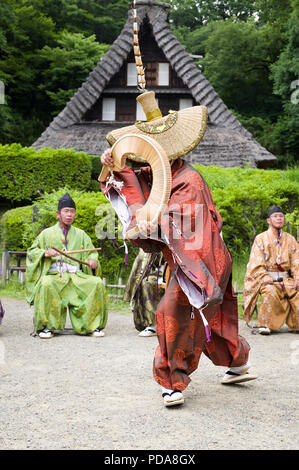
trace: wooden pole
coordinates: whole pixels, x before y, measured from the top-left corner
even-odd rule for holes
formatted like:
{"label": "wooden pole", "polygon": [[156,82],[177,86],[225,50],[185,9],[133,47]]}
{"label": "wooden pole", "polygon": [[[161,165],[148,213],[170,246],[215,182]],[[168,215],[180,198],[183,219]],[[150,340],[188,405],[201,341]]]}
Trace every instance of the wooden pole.
{"label": "wooden pole", "polygon": [[88,252],[99,251],[102,249],[100,248],[94,248],[90,249],[86,249],[76,250],[68,251],[62,252],[66,254],[83,253]]}
{"label": "wooden pole", "polygon": [[72,260],[81,264],[83,264],[90,268],[89,264],[88,263],[73,257],[72,257],[64,252],[58,249],[53,246],[51,248],[58,252],[60,254]]}

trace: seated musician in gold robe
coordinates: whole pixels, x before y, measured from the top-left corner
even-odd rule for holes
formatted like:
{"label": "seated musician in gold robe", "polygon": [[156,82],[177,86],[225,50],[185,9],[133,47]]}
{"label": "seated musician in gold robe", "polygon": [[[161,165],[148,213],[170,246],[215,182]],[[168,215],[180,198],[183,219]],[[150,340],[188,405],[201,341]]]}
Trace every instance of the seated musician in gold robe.
{"label": "seated musician in gold robe", "polygon": [[259,333],[268,335],[273,331],[277,331],[286,323],[291,331],[299,331],[299,247],[295,238],[283,230],[285,219],[284,213],[280,207],[274,205],[269,209],[267,221],[269,226],[268,230],[258,235],[253,244],[244,282],[244,320],[249,322],[253,314],[259,295],[261,296],[261,304],[258,313],[257,325]]}

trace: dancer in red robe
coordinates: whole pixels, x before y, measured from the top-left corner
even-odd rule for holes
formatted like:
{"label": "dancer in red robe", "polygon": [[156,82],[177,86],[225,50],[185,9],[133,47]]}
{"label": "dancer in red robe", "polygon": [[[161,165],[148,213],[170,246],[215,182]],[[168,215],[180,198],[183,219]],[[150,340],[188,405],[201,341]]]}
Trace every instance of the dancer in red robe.
{"label": "dancer in red robe", "polygon": [[[162,215],[157,226],[153,227],[151,222],[138,220],[140,236],[131,241],[147,252],[161,251],[171,270],[171,275],[165,293],[156,310],[156,329],[159,343],[155,353],[153,373],[155,379],[162,387],[165,407],[184,403],[182,392],[190,383],[190,374],[197,369],[202,352],[216,365],[229,367],[222,380],[222,384],[246,382],[257,377],[247,372],[250,366],[248,358],[250,348],[246,340],[238,334],[238,316],[237,299],[232,290],[232,259],[221,236],[222,219],[214,204],[208,185],[200,174],[180,158],[195,147],[203,137],[207,121],[207,109],[202,106],[195,106],[163,117],[152,92],[146,92],[137,98],[143,108],[149,122],[141,123],[114,131],[106,137],[110,145],[123,135],[148,135],[161,145],[171,163],[172,184],[167,209]],[[136,225],[136,210],[144,205],[149,197],[152,186],[152,172],[149,166],[135,170],[126,166],[119,172],[114,171],[102,184],[102,190],[118,214],[126,232]],[[102,164],[113,168],[112,150],[107,149],[102,156]],[[131,160],[140,161],[140,155],[130,155]]]}
{"label": "dancer in red robe", "polygon": [[[248,357],[250,348],[246,340],[238,334],[238,317],[237,300],[232,291],[232,262],[231,257],[221,236],[222,221],[219,213],[214,206],[211,194],[207,184],[200,174],[181,159],[176,159],[172,165],[172,188],[167,213],[162,216],[159,232],[148,234],[149,238],[140,237],[132,242],[147,252],[161,251],[171,270],[171,276],[165,294],[157,308],[156,317],[157,336],[159,341],[154,360],[154,378],[163,388],[165,406],[184,403],[182,392],[190,382],[190,374],[197,369],[200,357],[203,352],[216,365],[230,367],[221,383],[238,383],[250,380],[257,377],[248,373],[249,366]],[[102,185],[102,190],[116,208],[114,201],[120,197],[125,200],[128,208],[136,207],[137,202],[142,206],[149,197],[152,177],[150,167],[145,167],[136,172],[126,166],[120,173],[114,173],[115,183],[124,183],[121,190],[117,184]],[[111,151],[107,149],[102,158],[102,163],[112,166]],[[182,230],[181,220],[191,223],[190,232]],[[135,224],[133,212],[127,230]],[[202,233],[198,234],[197,229],[201,229]],[[195,240],[199,234],[199,240]]]}

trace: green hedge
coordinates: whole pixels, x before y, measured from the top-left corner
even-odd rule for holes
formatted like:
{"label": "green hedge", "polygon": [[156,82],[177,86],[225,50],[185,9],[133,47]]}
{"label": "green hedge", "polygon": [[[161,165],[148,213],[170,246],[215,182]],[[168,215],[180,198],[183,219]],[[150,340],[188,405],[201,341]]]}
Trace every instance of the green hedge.
{"label": "green hedge", "polygon": [[25,223],[30,224],[32,221],[32,206],[23,206],[25,207],[20,207],[6,211],[1,218],[0,223],[1,244],[3,249],[7,251],[10,250],[22,250],[26,249],[26,247],[23,240],[23,236],[25,228]]}
{"label": "green hedge", "polygon": [[[196,166],[197,170],[201,173],[208,183],[212,193],[215,204],[224,220],[223,236],[231,252],[235,255],[247,254],[255,236],[259,233],[267,229],[266,217],[269,206],[275,203],[280,205],[286,212],[287,225],[286,230],[295,235],[299,226],[299,189],[298,185],[299,177],[299,167],[287,170],[264,170],[248,168],[243,169],[239,168],[226,169],[215,167]],[[100,257],[104,276],[110,280],[115,279],[120,275],[125,279],[130,269],[124,266],[124,248],[116,248],[113,243],[112,236],[118,237],[115,213],[101,192],[84,192],[75,189],[71,186],[46,194],[35,204],[38,208],[38,218],[32,224],[30,207],[14,209],[5,213],[1,220],[2,236],[7,249],[26,249],[42,229],[52,225],[56,222],[57,199],[68,190],[76,202],[77,210],[75,225],[88,233],[96,246],[101,248]],[[128,242],[130,252],[129,261],[130,267],[137,250]],[[110,230],[110,239],[101,239],[99,232],[104,232]],[[123,243],[119,239],[118,246]]]}
{"label": "green hedge", "polygon": [[[100,187],[98,183],[92,181],[92,168],[95,167],[97,160],[82,152],[76,152],[72,149],[61,149],[55,150],[47,148],[36,151],[34,148],[24,147],[18,144],[12,144],[10,145],[0,145],[0,165],[1,169],[0,178],[0,197],[15,202],[26,201],[30,201],[37,198],[42,194],[66,186],[70,186],[75,189],[88,190],[93,183],[95,189]],[[95,160],[94,164],[91,160]]]}
{"label": "green hedge", "polygon": [[94,180],[98,180],[98,177],[101,171],[102,167],[101,160],[101,156],[95,155],[89,155],[90,161],[91,159],[92,169],[92,177]]}
{"label": "green hedge", "polygon": [[236,168],[224,169],[220,167],[208,167],[201,165],[194,165],[205,179],[210,187],[214,202],[223,219],[223,234],[225,241],[232,252],[240,254],[248,251],[256,235],[269,228],[266,221],[268,208],[275,203],[281,206],[286,213],[286,219],[287,225],[285,229],[296,236],[299,225],[299,214],[298,210],[299,202],[299,167],[286,170],[267,170],[248,168]]}

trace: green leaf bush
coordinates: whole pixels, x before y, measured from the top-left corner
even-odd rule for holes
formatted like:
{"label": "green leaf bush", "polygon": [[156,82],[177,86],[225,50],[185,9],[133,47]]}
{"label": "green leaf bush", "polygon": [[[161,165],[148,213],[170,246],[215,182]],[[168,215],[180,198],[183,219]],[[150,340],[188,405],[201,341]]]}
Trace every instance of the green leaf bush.
{"label": "green leaf bush", "polygon": [[285,229],[296,236],[299,220],[297,208],[299,203],[299,167],[295,167],[288,170],[266,170],[250,168],[232,168],[226,169],[214,166],[208,167],[201,165],[194,166],[206,180],[210,188],[215,204],[223,219],[223,234],[225,241],[232,253],[239,254],[248,252],[256,235],[266,230],[268,226],[266,220],[269,207],[276,204],[282,207],[286,214],[287,225]]}
{"label": "green leaf bush", "polygon": [[[274,203],[280,205],[286,212],[286,230],[296,236],[299,225],[299,189],[298,185],[299,177],[299,166],[285,170],[264,170],[249,168],[233,168],[225,169],[215,166],[207,167],[198,165],[194,167],[200,172],[207,182],[211,190],[215,205],[223,218],[223,233],[224,239],[235,259],[239,257],[245,259],[248,255],[250,248],[255,236],[268,228],[266,220],[268,208]],[[137,251],[136,247],[128,243],[129,253],[129,267],[124,265],[124,252],[121,231],[116,215],[110,204],[100,191],[80,191],[71,185],[45,194],[37,200],[33,206],[17,208],[6,212],[0,222],[0,231],[2,231],[2,242],[7,250],[27,249],[41,230],[56,223],[57,200],[68,190],[77,204],[75,225],[89,234],[95,246],[102,248],[99,255],[104,276],[111,282],[116,280],[120,276],[126,279]],[[34,208],[34,218],[32,222],[32,207]],[[117,247],[113,241],[113,237],[117,242]],[[106,232],[110,235],[105,238]]]}
{"label": "green leaf bush", "polygon": [[0,220],[0,225],[1,245],[5,251],[13,250],[15,251],[20,250],[24,250],[27,248],[24,243],[23,239],[23,235],[25,228],[25,224],[31,224],[32,220],[32,206],[23,206],[6,211],[2,216]]}
{"label": "green leaf bush", "polygon": [[84,190],[89,188],[91,184],[92,166],[91,158],[86,154],[82,152],[76,152],[72,149],[57,149],[45,148],[37,151],[33,148],[27,147],[23,147],[18,144],[13,144],[9,145],[0,145],[0,165],[1,169],[0,178],[0,197],[15,202],[36,200],[43,193],[52,191],[61,187],[70,186],[75,189]]}

